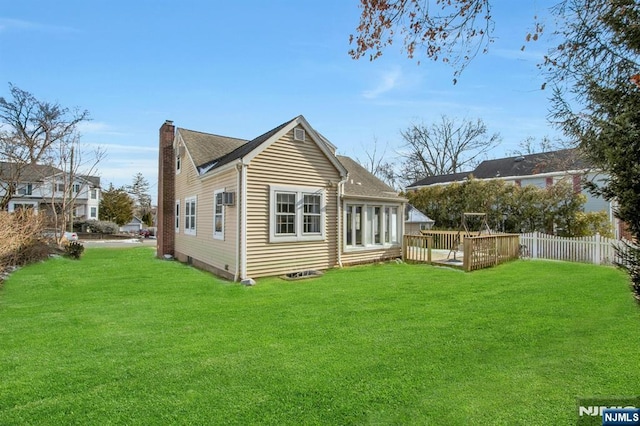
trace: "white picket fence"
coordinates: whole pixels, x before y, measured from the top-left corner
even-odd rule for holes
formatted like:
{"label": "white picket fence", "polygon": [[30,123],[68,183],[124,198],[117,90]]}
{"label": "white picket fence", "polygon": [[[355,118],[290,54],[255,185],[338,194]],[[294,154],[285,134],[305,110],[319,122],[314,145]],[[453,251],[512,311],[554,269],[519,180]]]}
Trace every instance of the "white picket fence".
{"label": "white picket fence", "polygon": [[521,253],[524,257],[590,263],[604,265],[611,265],[616,261],[620,260],[616,252],[615,247],[619,247],[624,250],[625,246],[622,241],[603,237],[598,234],[587,237],[576,237],[572,238],[560,237],[537,232],[533,233],[520,234]]}

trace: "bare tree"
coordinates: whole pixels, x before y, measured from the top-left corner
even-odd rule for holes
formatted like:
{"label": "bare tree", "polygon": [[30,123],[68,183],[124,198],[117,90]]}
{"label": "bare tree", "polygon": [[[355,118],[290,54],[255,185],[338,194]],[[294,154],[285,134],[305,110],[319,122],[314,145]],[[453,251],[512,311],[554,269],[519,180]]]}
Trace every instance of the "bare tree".
{"label": "bare tree", "polygon": [[0,198],[0,210],[6,210],[9,201],[15,194],[23,173],[29,166],[37,164],[50,164],[55,162],[56,152],[55,146],[73,137],[76,133],[77,125],[82,122],[88,120],[88,112],[76,110],[72,111],[56,103],[42,102],[29,93],[9,83],[11,98],[0,97],[0,160],[7,166],[0,168],[0,190],[3,194]]}
{"label": "bare tree", "polygon": [[543,136],[540,140],[530,136],[518,143],[517,148],[507,151],[507,155],[517,156],[518,155],[528,155],[559,150],[569,148],[570,144],[564,141],[557,139],[558,140],[553,140],[547,136]]}
{"label": "bare tree", "polygon": [[80,135],[75,132],[67,137],[58,141],[53,147],[49,165],[59,172],[52,176],[43,177],[43,180],[51,184],[51,188],[49,200],[50,214],[53,219],[53,225],[56,230],[67,230],[72,231],[76,200],[80,194],[84,194],[88,196],[88,192],[93,189],[91,179],[97,171],[97,166],[106,155],[105,151],[99,147],[90,149],[80,143]]}
{"label": "bare tree", "polygon": [[396,189],[400,189],[397,186],[399,177],[396,172],[394,164],[386,159],[388,147],[388,142],[380,152],[377,138],[374,138],[372,148],[363,150],[366,157],[363,161],[360,157],[356,157],[357,162],[361,164],[366,169],[388,185]]}
{"label": "bare tree", "polygon": [[482,157],[502,140],[498,133],[488,134],[487,127],[481,119],[456,121],[443,115],[440,121],[427,126],[423,124],[413,124],[406,130],[400,132],[405,143],[404,148],[403,177],[410,182],[414,182],[428,176],[456,173],[469,170],[476,166]]}
{"label": "bare tree", "polygon": [[89,119],[89,111],[76,109],[71,110],[58,104],[39,100],[30,93],[10,84],[10,100],[0,96],[0,159],[3,167],[0,167],[0,210],[5,210],[10,200],[15,196],[19,186],[28,181],[34,185],[39,185],[39,193],[50,207],[49,211],[56,231],[70,229],[74,211],[74,204],[78,195],[88,189],[89,182],[86,177],[95,174],[98,164],[106,154],[100,147],[91,152],[80,144],[80,136],[77,129],[78,124]]}

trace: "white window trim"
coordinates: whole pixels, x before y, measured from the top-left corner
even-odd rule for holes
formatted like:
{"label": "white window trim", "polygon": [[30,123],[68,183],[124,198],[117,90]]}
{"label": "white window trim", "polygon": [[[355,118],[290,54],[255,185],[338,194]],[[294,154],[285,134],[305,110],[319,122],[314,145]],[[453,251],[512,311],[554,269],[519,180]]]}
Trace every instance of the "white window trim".
{"label": "white window trim", "polygon": [[218,203],[217,202],[217,198],[218,194],[224,194],[224,189],[214,190],[213,201],[213,238],[215,239],[224,240],[225,218],[226,208],[224,204],[224,200],[221,201],[220,205],[222,209],[221,214],[222,230],[216,233],[216,217],[217,213],[216,212]]}
{"label": "white window trim", "polygon": [[19,200],[21,201],[12,201],[9,205],[9,207],[8,211],[11,212],[15,212],[16,210],[16,205],[22,206],[23,205],[27,206],[25,205],[31,206],[32,209],[33,207],[33,211],[37,212],[38,210],[38,202],[32,201],[25,201]]}
{"label": "white window trim", "polygon": [[[184,233],[187,235],[197,235],[197,196],[193,196],[191,197],[186,197],[184,206],[185,210],[185,217],[183,222],[184,224]],[[187,220],[186,206],[193,202],[195,211],[192,216],[192,220],[188,221]],[[190,228],[186,228],[188,222],[193,226]]]}
{"label": "white window trim", "polygon": [[181,173],[182,165],[182,156],[178,154],[177,154],[175,158],[175,163],[176,175],[180,174]]}
{"label": "white window trim", "polygon": [[[401,215],[401,204],[379,203],[367,202],[359,200],[348,200],[343,203],[343,248],[345,252],[375,250],[401,246],[401,239],[402,231],[401,229],[402,223],[401,219],[397,219],[396,227],[396,234],[398,241],[394,242],[388,242],[384,241],[384,233],[388,230],[389,218],[385,213],[385,209],[397,208],[397,218]],[[364,245],[347,245],[347,210],[349,206],[357,206],[362,207],[362,214],[364,218],[364,225],[362,230],[363,234],[363,239],[367,238],[371,230],[367,230],[368,216],[369,208],[379,207],[383,216],[381,235],[381,243],[374,243],[366,241]]]}
{"label": "white window trim", "polygon": [[[326,237],[326,196],[324,188],[318,187],[284,186],[270,185],[269,233],[269,243],[292,242],[315,241],[323,241]],[[276,194],[280,192],[289,193],[295,193],[295,235],[279,235],[275,234],[276,224],[277,199]],[[304,207],[303,203],[304,195],[321,195],[320,216],[320,233],[306,234],[303,231]]]}
{"label": "white window trim", "polygon": [[175,233],[179,233],[180,229],[180,217],[182,212],[181,209],[181,205],[180,200],[176,200],[175,205],[175,222],[174,220]]}

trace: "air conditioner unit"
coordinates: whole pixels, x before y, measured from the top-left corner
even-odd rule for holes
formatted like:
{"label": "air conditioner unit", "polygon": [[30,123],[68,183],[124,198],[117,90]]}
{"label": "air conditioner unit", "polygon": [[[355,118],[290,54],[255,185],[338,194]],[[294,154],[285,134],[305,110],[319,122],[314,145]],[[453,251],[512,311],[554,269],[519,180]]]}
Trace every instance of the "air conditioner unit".
{"label": "air conditioner unit", "polygon": [[236,205],[235,204],[235,192],[223,192],[223,205],[230,206]]}

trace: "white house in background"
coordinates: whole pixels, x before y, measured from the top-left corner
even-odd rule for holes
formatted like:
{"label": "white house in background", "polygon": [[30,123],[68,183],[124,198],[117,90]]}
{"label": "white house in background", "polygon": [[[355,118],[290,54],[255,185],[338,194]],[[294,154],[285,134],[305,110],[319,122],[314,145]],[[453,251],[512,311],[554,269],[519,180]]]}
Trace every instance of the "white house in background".
{"label": "white house in background", "polygon": [[622,232],[622,226],[614,216],[612,203],[602,198],[593,195],[585,188],[584,181],[589,181],[597,183],[602,181],[607,177],[593,168],[583,160],[576,149],[565,149],[554,151],[509,157],[483,161],[474,170],[446,175],[430,176],[415,182],[407,187],[406,191],[415,191],[421,188],[436,185],[446,185],[456,182],[462,182],[471,177],[483,180],[493,180],[498,179],[519,186],[534,185],[541,188],[549,187],[560,181],[566,181],[573,185],[574,191],[582,193],[587,198],[584,207],[585,212],[605,211],[608,215],[616,236],[620,236]]}
{"label": "white house in background", "polygon": [[[65,187],[67,180],[63,171],[54,167],[43,165],[30,165],[21,170],[16,187],[16,192],[9,202],[7,208],[10,213],[20,209],[32,209],[36,212],[46,213],[65,198]],[[71,187],[74,200],[74,218],[86,220],[98,219],[100,198],[100,178],[95,176],[75,176]],[[15,176],[15,164],[0,161],[0,197],[6,193],[9,177]]]}

